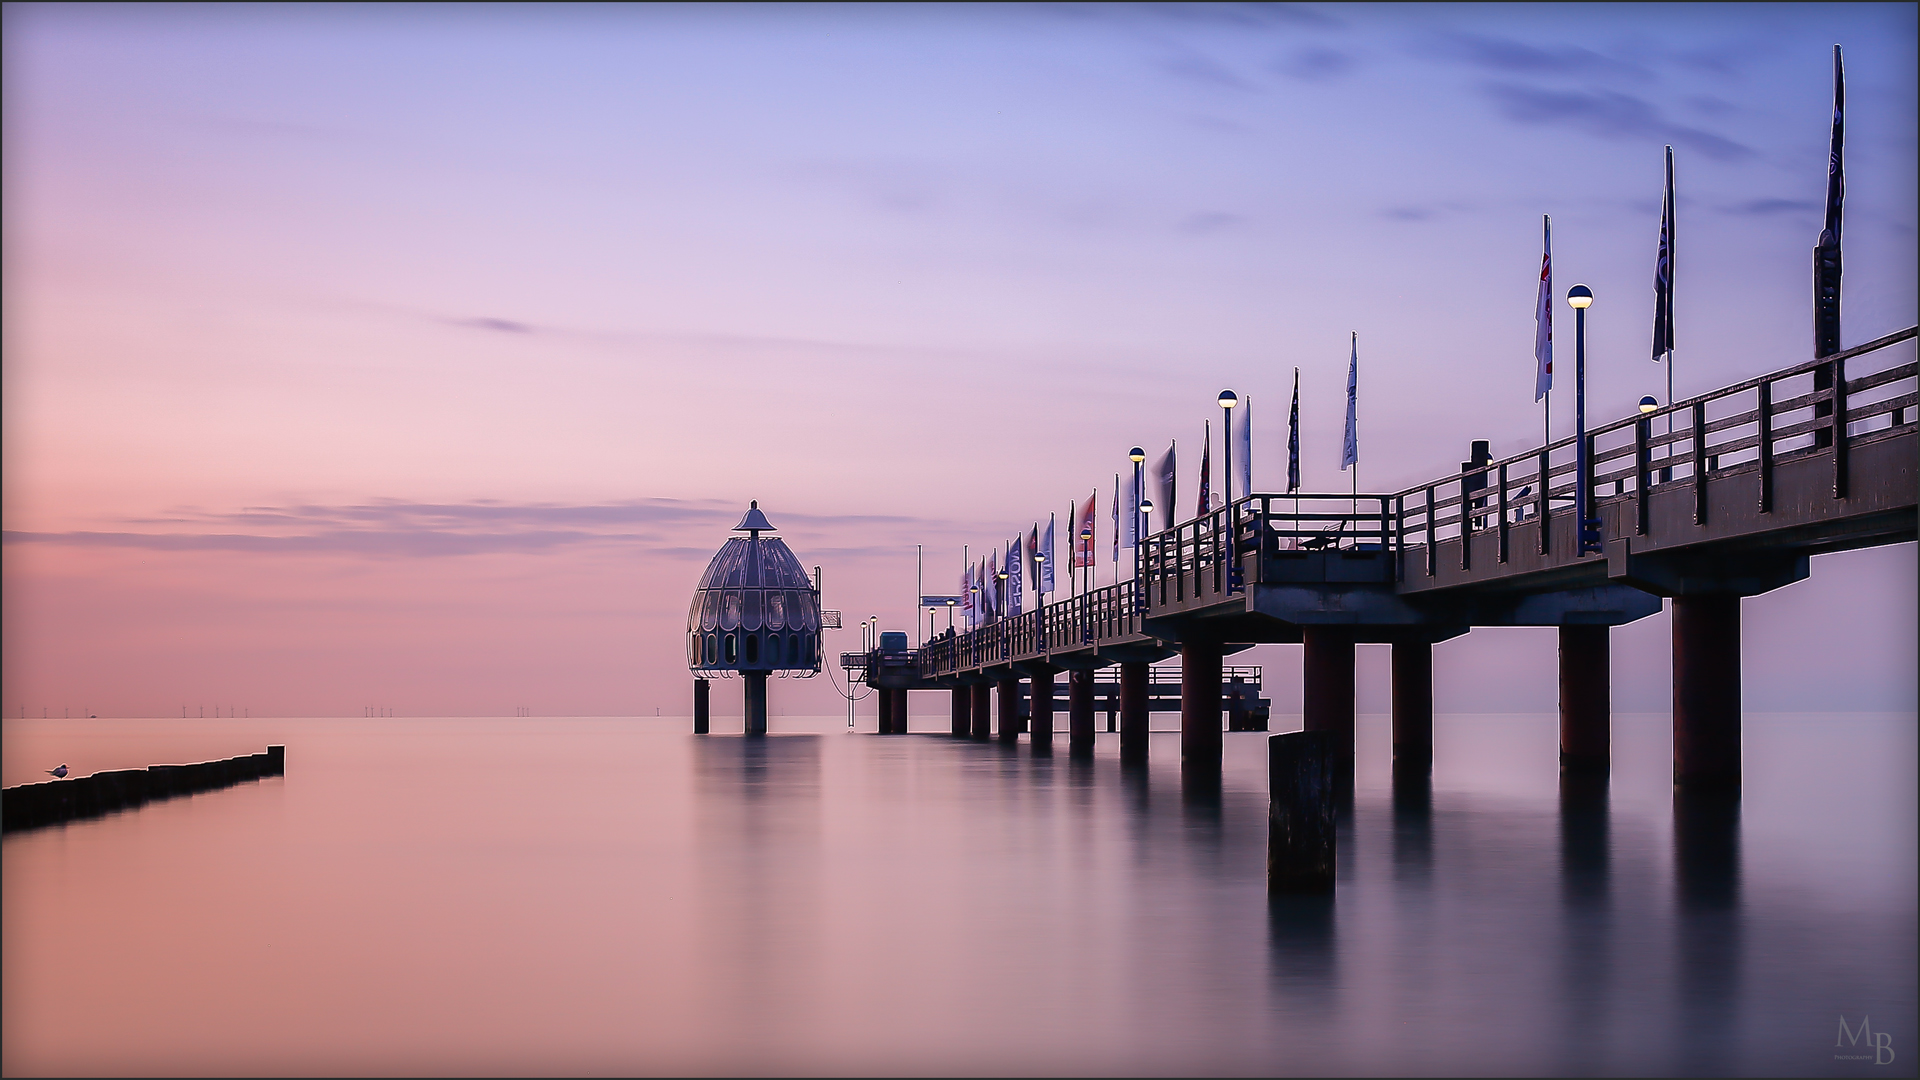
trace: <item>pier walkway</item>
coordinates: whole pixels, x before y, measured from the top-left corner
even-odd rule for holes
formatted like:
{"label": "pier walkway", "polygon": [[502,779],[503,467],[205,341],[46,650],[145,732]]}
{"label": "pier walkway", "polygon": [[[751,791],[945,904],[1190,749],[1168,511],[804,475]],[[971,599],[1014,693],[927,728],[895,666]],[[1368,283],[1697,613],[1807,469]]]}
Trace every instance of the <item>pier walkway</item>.
{"label": "pier walkway", "polygon": [[1091,750],[1095,669],[1116,665],[1123,758],[1144,756],[1149,663],[1180,656],[1183,760],[1191,767],[1218,768],[1226,655],[1259,643],[1304,643],[1305,726],[1332,733],[1337,754],[1352,760],[1355,643],[1392,643],[1395,769],[1430,768],[1432,739],[1432,644],[1480,626],[1552,626],[1560,629],[1562,765],[1572,771],[1606,772],[1610,759],[1609,628],[1651,615],[1673,600],[1675,780],[1689,787],[1737,787],[1740,779],[1740,600],[1804,579],[1811,555],[1916,540],[1916,327],[1858,346],[1587,431],[1588,514],[1600,523],[1596,544],[1581,552],[1574,504],[1579,454],[1572,436],[1509,458],[1483,461],[1401,491],[1358,494],[1253,494],[1142,540],[1133,578],[904,652],[849,655],[842,663],[881,691],[882,731],[905,730],[905,693],[911,689],[951,689],[954,733],[987,738],[993,696],[1000,698],[1000,738],[1013,740],[1026,728],[1037,752],[1051,750],[1056,673],[1068,672],[1070,747]]}

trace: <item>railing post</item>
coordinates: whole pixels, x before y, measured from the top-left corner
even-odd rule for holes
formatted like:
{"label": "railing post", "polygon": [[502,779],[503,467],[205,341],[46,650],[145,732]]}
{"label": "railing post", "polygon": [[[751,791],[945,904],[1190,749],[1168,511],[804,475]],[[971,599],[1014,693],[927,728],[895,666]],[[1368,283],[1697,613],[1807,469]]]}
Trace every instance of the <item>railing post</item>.
{"label": "railing post", "polygon": [[1499,487],[1497,506],[1499,516],[1497,561],[1503,564],[1507,562],[1509,557],[1509,526],[1508,481],[1507,465],[1503,463],[1498,467],[1497,480]]}
{"label": "railing post", "polygon": [[1428,485],[1425,490],[1426,500],[1426,576],[1431,577],[1435,576],[1437,569],[1435,512],[1435,494],[1433,485]]}
{"label": "railing post", "polygon": [[1550,479],[1550,451],[1543,449],[1539,455],[1537,474],[1537,484],[1536,511],[1538,526],[1538,554],[1544,556],[1549,553],[1549,531],[1550,509],[1549,491]]}
{"label": "railing post", "polygon": [[1635,422],[1636,531],[1636,535],[1646,535],[1649,527],[1649,508],[1650,454],[1649,440],[1651,426],[1649,418],[1643,417]]}
{"label": "railing post", "polygon": [[1707,482],[1708,460],[1706,452],[1706,422],[1704,402],[1696,402],[1692,408],[1692,429],[1694,484],[1694,524],[1705,525],[1707,518]]}
{"label": "railing post", "polygon": [[1773,506],[1773,479],[1774,465],[1772,399],[1772,384],[1764,380],[1757,389],[1757,424],[1759,483],[1758,511],[1762,513],[1770,513]]}
{"label": "railing post", "polygon": [[1460,546],[1460,570],[1465,571],[1471,570],[1471,535],[1473,527],[1471,512],[1471,497],[1469,493],[1469,481],[1473,474],[1463,469],[1458,486],[1458,507]]}
{"label": "railing post", "polygon": [[1846,432],[1847,399],[1844,359],[1837,358],[1832,361],[1831,373],[1833,406],[1832,424],[1833,474],[1833,498],[1846,498],[1848,494],[1848,444]]}
{"label": "railing post", "polygon": [[1405,529],[1405,500],[1403,494],[1395,496],[1396,512],[1396,523],[1393,559],[1395,568],[1395,582],[1404,581]]}

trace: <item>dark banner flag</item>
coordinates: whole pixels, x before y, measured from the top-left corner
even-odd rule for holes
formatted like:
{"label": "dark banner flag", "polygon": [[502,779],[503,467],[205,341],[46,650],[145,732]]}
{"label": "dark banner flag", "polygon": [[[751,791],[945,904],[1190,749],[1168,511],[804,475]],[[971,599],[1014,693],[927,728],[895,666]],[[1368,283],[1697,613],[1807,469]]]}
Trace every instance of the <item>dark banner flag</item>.
{"label": "dark banner flag", "polygon": [[1210,509],[1210,422],[1206,428],[1203,444],[1203,455],[1200,467],[1197,517],[1205,517]]}
{"label": "dark banner flag", "polygon": [[1844,194],[1843,146],[1844,83],[1841,48],[1835,44],[1833,112],[1824,226],[1813,253],[1814,273],[1814,341],[1816,358],[1840,351],[1841,238]]}
{"label": "dark banner flag", "polygon": [[1295,492],[1300,488],[1299,435],[1299,391],[1298,386],[1299,370],[1295,367],[1293,394],[1289,417],[1287,492]]}
{"label": "dark banner flag", "polygon": [[1165,523],[1164,528],[1171,528],[1175,522],[1175,508],[1177,465],[1176,458],[1177,441],[1170,443],[1169,449],[1155,465],[1154,474],[1156,482],[1156,505],[1163,511]]}
{"label": "dark banner flag", "polygon": [[1654,279],[1655,309],[1651,358],[1657,362],[1667,358],[1674,348],[1673,303],[1673,271],[1675,204],[1672,146],[1666,146],[1666,178],[1659,241]]}

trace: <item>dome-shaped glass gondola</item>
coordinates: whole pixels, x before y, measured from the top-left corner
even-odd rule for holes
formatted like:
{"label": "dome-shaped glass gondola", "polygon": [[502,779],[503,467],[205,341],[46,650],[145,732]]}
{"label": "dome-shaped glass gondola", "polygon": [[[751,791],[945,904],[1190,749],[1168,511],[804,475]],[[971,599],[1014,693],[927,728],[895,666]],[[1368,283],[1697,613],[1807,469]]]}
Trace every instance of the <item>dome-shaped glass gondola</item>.
{"label": "dome-shaped glass gondola", "polygon": [[819,592],[797,558],[780,538],[760,535],[774,530],[755,501],[736,530],[749,535],[729,539],[712,560],[693,595],[689,611],[687,645],[690,669],[703,676],[733,672],[762,674],[780,672],[807,678],[821,669]]}

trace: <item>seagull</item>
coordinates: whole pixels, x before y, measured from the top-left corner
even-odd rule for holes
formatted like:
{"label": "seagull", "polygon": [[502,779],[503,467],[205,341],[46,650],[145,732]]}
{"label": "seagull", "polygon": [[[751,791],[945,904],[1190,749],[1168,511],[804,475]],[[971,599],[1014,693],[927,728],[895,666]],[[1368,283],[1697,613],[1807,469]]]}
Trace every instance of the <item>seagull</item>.
{"label": "seagull", "polygon": [[57,778],[64,778],[69,774],[69,769],[67,763],[63,763],[53,770],[45,770],[48,774]]}

